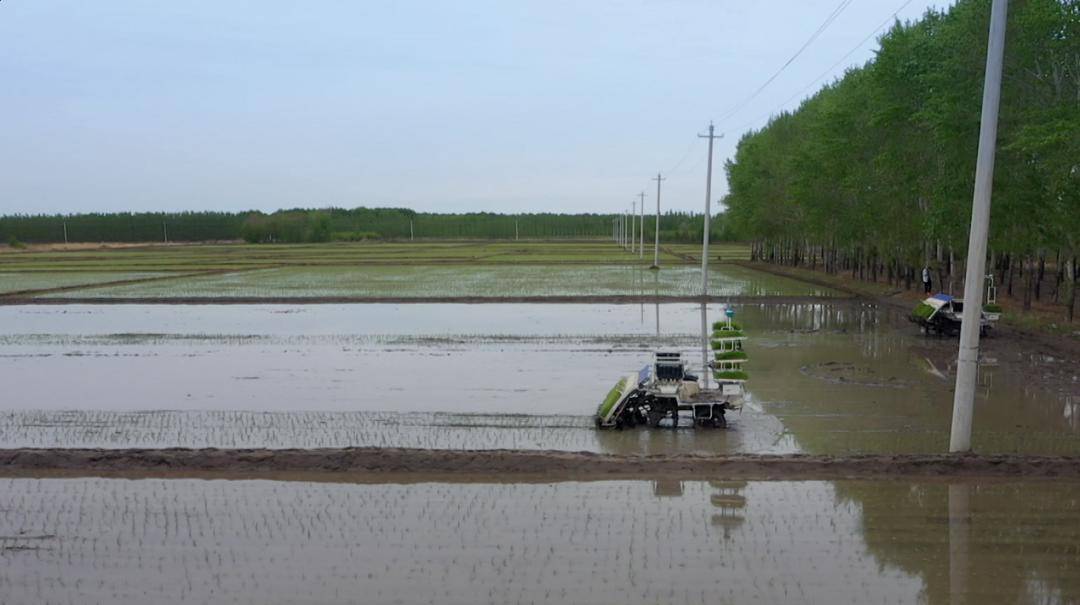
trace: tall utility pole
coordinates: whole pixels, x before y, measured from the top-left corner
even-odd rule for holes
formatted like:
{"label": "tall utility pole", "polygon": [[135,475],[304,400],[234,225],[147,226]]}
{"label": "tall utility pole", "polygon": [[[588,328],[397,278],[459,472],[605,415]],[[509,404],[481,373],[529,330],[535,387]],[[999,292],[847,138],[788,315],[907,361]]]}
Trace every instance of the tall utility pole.
{"label": "tall utility pole", "polygon": [[698,134],[699,138],[708,138],[708,154],[703,237],[702,266],[702,299],[701,310],[702,332],[703,386],[708,389],[709,383],[709,336],[706,310],[708,289],[708,255],[711,207],[711,186],[714,138],[722,138],[723,135],[714,135],[714,124],[710,121],[707,135]]}
{"label": "tall utility pole", "polygon": [[707,296],[708,292],[708,254],[711,213],[711,187],[714,139],[723,137],[723,135],[714,135],[714,124],[710,122],[707,134],[698,134],[699,138],[708,138],[708,150],[704,221],[703,240],[702,263],[703,297]]}
{"label": "tall utility pole", "polygon": [[640,202],[639,241],[639,258],[644,259],[643,245],[644,239],[644,205],[645,192],[643,191],[639,193]]}
{"label": "tall utility pole", "polygon": [[68,244],[68,233],[66,221],[64,223],[63,221],[63,226],[64,240],[65,244]]}
{"label": "tall utility pole", "polygon": [[163,235],[164,243],[168,244],[167,223],[163,221],[162,226],[163,224]]}
{"label": "tall utility pole", "polygon": [[627,228],[626,211],[624,210],[621,217],[621,223],[622,227],[621,231],[622,235],[622,247],[626,248],[627,242]]}
{"label": "tall utility pole", "polygon": [[666,179],[658,172],[657,177],[654,179],[657,183],[656,203],[657,205],[655,225],[654,236],[655,236],[654,249],[654,259],[653,268],[659,269],[659,242],[660,220],[660,206],[661,182]]}
{"label": "tall utility pole", "polygon": [[515,241],[519,240],[519,230],[518,219],[515,219]]}
{"label": "tall utility pole", "polygon": [[410,241],[414,241],[414,229],[413,220],[410,220]]}
{"label": "tall utility pole", "polygon": [[964,290],[964,300],[950,440],[950,453],[970,451],[974,400],[977,375],[983,288],[996,144],[1007,14],[1007,0],[993,0],[990,25],[982,105],[982,112]]}

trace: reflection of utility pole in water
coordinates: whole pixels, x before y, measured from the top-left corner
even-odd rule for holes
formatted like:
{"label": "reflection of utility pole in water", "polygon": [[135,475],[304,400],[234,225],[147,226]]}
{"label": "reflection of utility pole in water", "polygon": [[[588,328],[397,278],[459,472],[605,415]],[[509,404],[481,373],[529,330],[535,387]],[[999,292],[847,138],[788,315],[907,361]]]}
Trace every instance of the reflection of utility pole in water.
{"label": "reflection of utility pole in water", "polygon": [[640,299],[640,303],[641,325],[644,326],[644,275],[643,271],[640,267],[638,270],[639,282],[638,295]]}
{"label": "reflection of utility pole in water", "polygon": [[709,385],[709,368],[708,364],[709,344],[709,333],[707,323],[707,313],[704,299],[701,304],[701,331],[703,363],[702,371],[703,389],[707,389]]}
{"label": "reflection of utility pole in water", "polygon": [[654,272],[653,274],[654,280],[655,311],[656,317],[656,334],[658,338],[661,334],[660,329],[660,314],[659,291],[659,274]]}
{"label": "reflection of utility pole in water", "polygon": [[968,582],[969,574],[969,543],[971,531],[970,498],[970,485],[963,483],[949,483],[948,489],[949,555],[949,567],[950,605],[960,605],[966,603],[969,590]]}

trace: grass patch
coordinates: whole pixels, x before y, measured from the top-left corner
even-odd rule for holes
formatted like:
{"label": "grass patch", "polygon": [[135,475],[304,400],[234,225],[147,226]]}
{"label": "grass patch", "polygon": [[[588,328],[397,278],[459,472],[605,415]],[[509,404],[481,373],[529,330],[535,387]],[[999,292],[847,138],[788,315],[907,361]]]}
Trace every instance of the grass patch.
{"label": "grass patch", "polygon": [[713,374],[714,379],[719,380],[748,380],[748,376],[747,372],[739,370],[724,370],[722,371],[714,371]]}
{"label": "grass patch", "polygon": [[718,352],[714,353],[716,361],[748,360],[748,356],[746,352],[742,351],[727,351],[723,352]]}

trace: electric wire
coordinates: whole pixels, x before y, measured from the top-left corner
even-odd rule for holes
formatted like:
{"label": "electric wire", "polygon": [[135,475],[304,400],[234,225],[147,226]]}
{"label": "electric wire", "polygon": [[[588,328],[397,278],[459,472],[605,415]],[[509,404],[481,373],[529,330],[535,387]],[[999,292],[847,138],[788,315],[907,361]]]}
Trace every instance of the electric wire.
{"label": "electric wire", "polygon": [[857,51],[863,47],[867,42],[881,31],[888,23],[896,18],[903,9],[910,5],[913,0],[907,0],[895,10],[864,38],[837,61],[806,85],[766,114],[760,115],[756,118],[735,129],[737,131],[742,131],[759,122],[761,119],[771,117],[793,100],[802,95],[830,73]]}
{"label": "electric wire", "polygon": [[817,40],[854,0],[842,0],[807,40],[791,57],[751,94],[722,115],[717,122],[722,122],[735,115],[754,99],[789,67],[813,42]]}

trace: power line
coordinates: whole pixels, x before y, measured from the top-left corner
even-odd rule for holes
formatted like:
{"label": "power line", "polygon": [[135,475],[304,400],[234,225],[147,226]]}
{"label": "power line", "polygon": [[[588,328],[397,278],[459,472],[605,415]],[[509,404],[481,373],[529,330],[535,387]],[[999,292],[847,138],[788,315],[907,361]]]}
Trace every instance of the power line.
{"label": "power line", "polygon": [[[839,16],[855,0],[841,0],[840,2],[798,50],[765,82],[749,96],[723,115],[720,120],[728,119],[742,109],[745,105],[754,99],[806,50]],[[666,171],[670,175],[677,174],[680,168],[696,147],[696,141],[692,141],[674,166]],[[692,168],[696,168],[701,162],[697,162]]]}
{"label": "power line", "polygon": [[673,167],[667,170],[667,173],[671,174],[676,172],[681,165],[688,159],[690,155],[695,149],[698,143],[699,142],[695,139],[690,142],[690,143],[680,159],[675,164]]}
{"label": "power line", "polygon": [[808,84],[795,93],[768,113],[760,116],[735,129],[737,131],[742,131],[764,118],[770,117],[793,100],[803,94],[828,75],[838,66],[845,61],[876,35],[889,23],[896,18],[903,9],[910,5],[913,0],[907,0],[894,11],[854,47]]}
{"label": "power line", "polygon": [[722,115],[719,120],[723,121],[733,116],[755,98],[798,58],[836,19],[854,0],[841,0],[835,9],[831,12],[817,29],[797,51],[774,73],[750,95],[741,101],[730,110]]}

